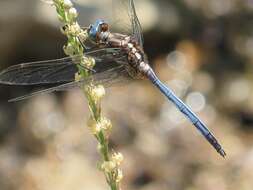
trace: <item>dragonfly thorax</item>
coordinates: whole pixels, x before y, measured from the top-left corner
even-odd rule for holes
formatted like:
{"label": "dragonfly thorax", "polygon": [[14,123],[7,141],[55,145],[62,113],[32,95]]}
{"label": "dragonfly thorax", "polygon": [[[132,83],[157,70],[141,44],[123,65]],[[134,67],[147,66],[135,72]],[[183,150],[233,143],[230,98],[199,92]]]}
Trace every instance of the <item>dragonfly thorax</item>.
{"label": "dragonfly thorax", "polygon": [[136,39],[132,39],[127,45],[128,46],[124,49],[127,51],[129,63],[139,72],[143,75],[146,76],[149,71],[152,68],[149,65],[144,52],[143,50],[138,44],[135,40]]}
{"label": "dragonfly thorax", "polygon": [[117,48],[122,48],[126,53],[128,57],[129,65],[133,67],[138,73],[140,73],[145,76],[150,69],[151,69],[148,63],[143,50],[138,43],[133,37],[126,35],[118,33],[113,33],[109,31],[109,27],[107,23],[103,20],[100,19],[90,26],[89,33],[90,37],[94,39],[97,43],[102,43],[106,45],[107,46]]}
{"label": "dragonfly thorax", "polygon": [[115,48],[120,48],[125,51],[125,52],[128,57],[128,62],[130,66],[134,68],[136,72],[140,73],[145,76],[150,69],[151,69],[148,63],[144,52],[142,48],[141,48],[136,40],[130,36],[118,33],[112,33],[108,31],[104,31],[106,32],[101,32],[99,36],[100,41],[107,45],[107,46]]}

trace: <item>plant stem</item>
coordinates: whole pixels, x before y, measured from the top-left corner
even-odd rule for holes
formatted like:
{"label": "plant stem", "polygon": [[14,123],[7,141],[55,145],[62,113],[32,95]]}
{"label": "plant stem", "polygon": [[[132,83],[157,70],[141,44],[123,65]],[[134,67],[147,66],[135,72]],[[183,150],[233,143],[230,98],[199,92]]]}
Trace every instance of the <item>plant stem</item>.
{"label": "plant stem", "polygon": [[[109,142],[109,135],[112,128],[111,122],[107,118],[103,117],[101,110],[101,100],[105,93],[104,87],[101,85],[94,85],[91,80],[89,83],[81,87],[88,101],[89,108],[91,113],[91,116],[89,120],[88,125],[92,133],[98,141],[98,148],[101,155],[101,162],[99,167],[104,173],[108,184],[112,190],[120,190],[120,182],[122,178],[122,172],[119,167],[124,157],[119,153],[113,152],[111,153],[108,146]],[[56,9],[58,16],[59,20],[63,23],[64,27],[62,29],[63,34],[68,38],[67,43],[63,48],[66,55],[70,56],[74,61],[77,55],[81,62],[77,65],[78,69],[78,73],[76,75],[76,80],[83,80],[90,75],[89,70],[85,70],[81,65],[83,65],[87,68],[91,69],[95,66],[95,61],[91,58],[85,57],[84,53],[84,49],[80,40],[81,38],[84,42],[88,37],[88,33],[87,30],[82,30],[76,20],[78,15],[77,10],[73,7],[73,3],[69,0],[51,0]]]}

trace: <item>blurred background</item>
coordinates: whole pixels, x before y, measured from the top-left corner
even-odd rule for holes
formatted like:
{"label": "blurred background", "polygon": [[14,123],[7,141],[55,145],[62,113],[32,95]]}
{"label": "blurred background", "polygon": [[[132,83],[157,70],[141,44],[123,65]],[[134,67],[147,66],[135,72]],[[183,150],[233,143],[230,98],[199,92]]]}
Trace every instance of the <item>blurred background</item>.
{"label": "blurred background", "polygon": [[[138,15],[143,27],[145,42],[144,47],[152,66],[163,81],[168,85],[202,118],[224,147],[227,153],[226,159],[221,158],[216,152],[186,119],[147,81],[138,81],[108,89],[103,102],[103,114],[111,119],[114,126],[110,141],[112,149],[122,152],[125,158],[122,166],[124,174],[122,190],[183,190],[214,190],[253,190],[253,101],[253,76],[253,0],[135,0]],[[70,190],[90,189],[95,190],[109,189],[101,172],[97,170],[96,165],[99,160],[96,141],[86,126],[89,113],[85,99],[81,92],[77,90],[39,96],[18,103],[8,103],[7,100],[30,92],[39,87],[12,87],[0,85],[0,190],[7,190]],[[66,40],[61,33],[54,7],[37,0],[0,0],[0,68],[3,69],[9,66],[24,62],[64,57],[62,48]],[[76,0],[75,5],[80,13],[79,22],[85,26],[111,11],[106,6],[111,1],[101,0]]]}

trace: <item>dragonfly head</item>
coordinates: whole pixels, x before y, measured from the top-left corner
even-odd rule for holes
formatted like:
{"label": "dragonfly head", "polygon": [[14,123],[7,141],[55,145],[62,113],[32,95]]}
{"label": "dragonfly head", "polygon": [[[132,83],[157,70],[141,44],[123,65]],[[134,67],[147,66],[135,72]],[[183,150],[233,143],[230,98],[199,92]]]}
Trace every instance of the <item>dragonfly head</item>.
{"label": "dragonfly head", "polygon": [[101,19],[98,19],[94,24],[90,25],[88,32],[90,37],[96,40],[99,40],[99,36],[101,32],[105,32],[109,30],[109,28],[108,23]]}

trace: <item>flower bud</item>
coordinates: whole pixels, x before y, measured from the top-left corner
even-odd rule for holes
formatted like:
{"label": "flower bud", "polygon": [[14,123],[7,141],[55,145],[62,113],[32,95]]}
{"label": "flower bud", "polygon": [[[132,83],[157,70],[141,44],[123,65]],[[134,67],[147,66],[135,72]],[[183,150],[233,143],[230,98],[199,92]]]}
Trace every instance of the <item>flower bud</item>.
{"label": "flower bud", "polygon": [[122,154],[118,152],[117,154],[116,152],[112,154],[112,161],[116,163],[116,165],[118,165],[119,166],[122,162],[124,158]]}
{"label": "flower bud", "polygon": [[71,8],[70,8],[68,12],[69,14],[69,18],[71,21],[75,21],[73,20],[76,19],[78,15],[77,10],[73,7]]}
{"label": "flower bud", "polygon": [[96,122],[95,120],[91,119],[89,119],[88,124],[87,124],[90,130],[93,135],[97,135],[102,129],[101,124]]}
{"label": "flower bud", "polygon": [[75,51],[74,47],[70,44],[69,43],[63,47],[63,49],[66,55],[71,55],[69,56],[74,55]]}
{"label": "flower bud", "polygon": [[88,38],[88,34],[86,30],[85,31],[81,30],[81,31],[78,35],[79,38],[81,42],[87,41],[85,40]]}
{"label": "flower bud", "polygon": [[78,82],[82,79],[81,75],[77,72],[76,74],[75,72],[75,81]]}
{"label": "flower bud", "polygon": [[101,168],[104,172],[109,173],[113,171],[116,167],[116,164],[114,162],[110,161],[104,161],[101,166]]}
{"label": "flower bud", "polygon": [[110,120],[104,117],[102,117],[100,122],[102,127],[103,128],[105,132],[110,132],[112,128],[112,124]]}
{"label": "flower bud", "polygon": [[95,62],[94,58],[90,57],[87,57],[83,56],[80,61],[83,66],[87,68],[91,69],[95,66]]}
{"label": "flower bud", "polygon": [[63,4],[64,2],[64,7],[65,9],[69,9],[73,7],[73,5],[71,1],[69,0],[64,0]]}
{"label": "flower bud", "polygon": [[74,23],[69,26],[68,33],[75,36],[79,35],[79,34],[81,31],[81,29],[78,23],[74,22],[76,23]]}
{"label": "flower bud", "polygon": [[100,144],[97,145],[97,150],[100,152],[102,150],[103,146]]}
{"label": "flower bud", "polygon": [[90,94],[93,100],[96,104],[103,98],[105,94],[105,90],[103,86],[102,85],[98,85],[98,86],[92,88],[90,92]]}
{"label": "flower bud", "polygon": [[118,174],[116,178],[116,182],[119,183],[123,178],[123,173],[121,169],[118,169],[117,171],[117,175]]}

